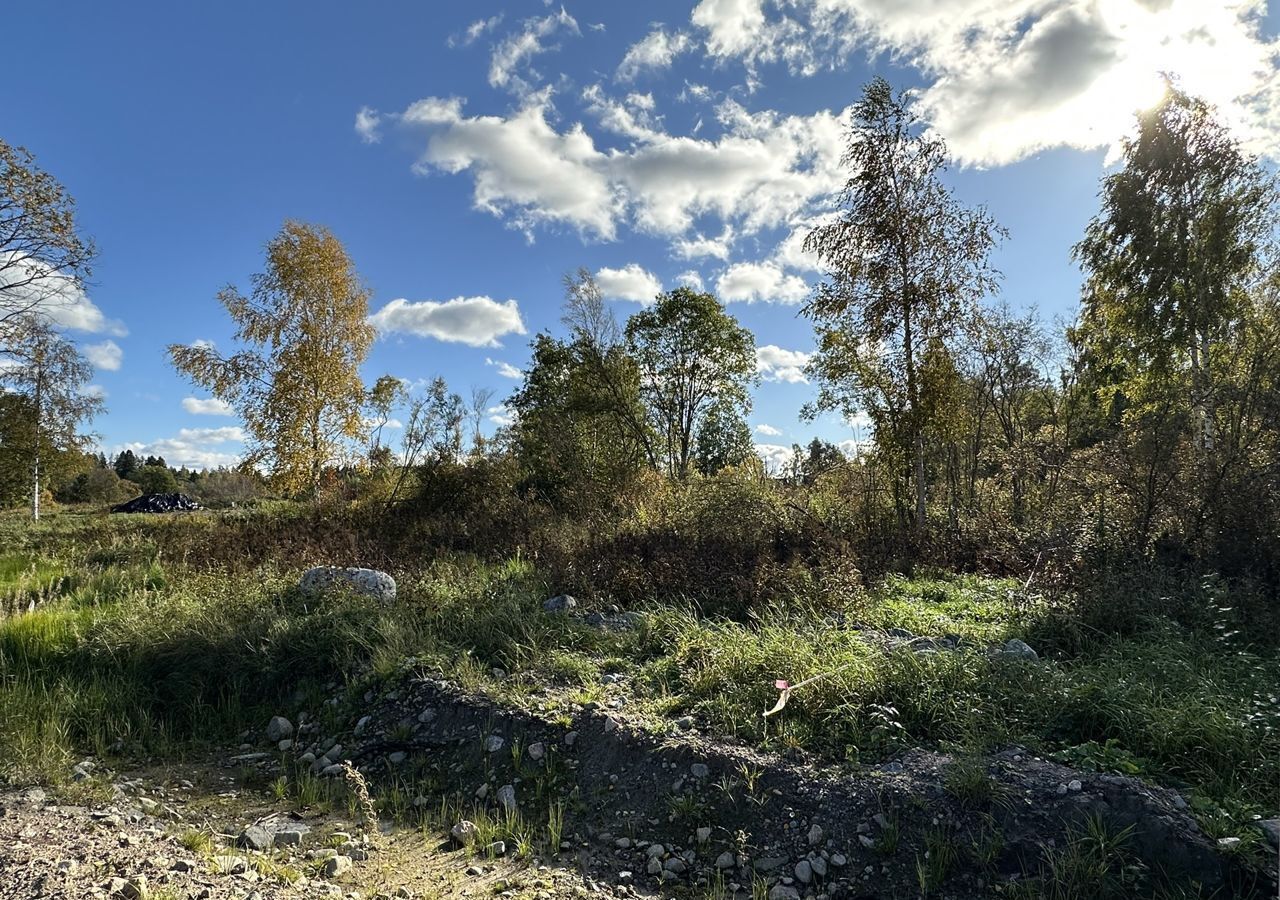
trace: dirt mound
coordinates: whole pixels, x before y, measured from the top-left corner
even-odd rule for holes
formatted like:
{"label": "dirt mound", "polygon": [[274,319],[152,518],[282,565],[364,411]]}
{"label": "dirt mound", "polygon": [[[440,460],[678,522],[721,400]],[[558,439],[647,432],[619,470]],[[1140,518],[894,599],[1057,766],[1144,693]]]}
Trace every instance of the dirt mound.
{"label": "dirt mound", "polygon": [[162,513],[203,510],[205,508],[186,495],[179,493],[166,493],[143,495],[112,507],[110,512],[117,513]]}
{"label": "dirt mound", "polygon": [[516,812],[544,821],[549,807],[567,808],[565,852],[576,852],[582,870],[599,879],[667,890],[686,886],[723,888],[727,897],[765,886],[774,900],[804,897],[859,898],[914,896],[939,890],[954,899],[989,897],[997,886],[1028,889],[1040,876],[1058,878],[1062,866],[1091,864],[1091,852],[1129,884],[1123,896],[1151,896],[1158,884],[1198,885],[1226,896],[1249,896],[1268,889],[1269,876],[1245,870],[1202,833],[1178,794],[1127,777],[1080,772],[1014,748],[976,758],[912,749],[873,769],[819,762],[798,753],[769,754],[689,734],[663,735],[632,726],[617,712],[587,704],[571,709],[513,710],[464,692],[448,682],[419,671],[379,696],[369,693],[346,727],[326,736],[313,729],[294,748],[318,775],[350,758],[372,777],[399,780],[427,776],[499,816]]}

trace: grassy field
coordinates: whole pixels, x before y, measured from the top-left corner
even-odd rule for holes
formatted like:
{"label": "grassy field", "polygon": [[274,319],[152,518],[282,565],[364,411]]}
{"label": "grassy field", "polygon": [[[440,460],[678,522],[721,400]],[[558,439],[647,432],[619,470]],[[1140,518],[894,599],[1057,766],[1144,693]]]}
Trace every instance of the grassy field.
{"label": "grassy field", "polygon": [[[1066,597],[1044,598],[1018,582],[975,576],[896,576],[818,607],[767,603],[745,622],[707,616],[679,597],[656,598],[638,608],[637,628],[614,631],[542,612],[549,583],[527,560],[483,561],[457,554],[409,561],[395,569],[401,600],[388,611],[348,597],[312,602],[296,593],[297,559],[220,562],[175,550],[174,530],[195,536],[230,527],[260,534],[266,511],[219,520],[217,516],[122,518],[67,514],[35,527],[15,518],[0,520],[0,605],[9,612],[0,623],[0,776],[12,782],[65,780],[78,757],[180,758],[235,741],[240,732],[345,685],[360,692],[367,680],[394,676],[409,657],[437,668],[466,686],[518,704],[547,684],[564,704],[596,699],[604,673],[623,676],[635,710],[656,730],[691,714],[709,731],[777,749],[801,747],[845,764],[873,764],[917,744],[973,752],[1016,743],[1087,769],[1133,774],[1182,789],[1211,836],[1239,834],[1255,814],[1274,815],[1280,803],[1280,654],[1249,645],[1229,627],[1229,598],[1219,597],[1223,627],[1187,628],[1151,612],[1141,628],[1121,636],[1083,630]],[[892,628],[958,641],[959,650],[934,653],[884,649],[882,631]],[[1039,663],[992,658],[987,649],[1014,636],[1042,651]],[[826,675],[793,695],[784,713],[766,721],[760,714],[778,699],[775,683]]]}

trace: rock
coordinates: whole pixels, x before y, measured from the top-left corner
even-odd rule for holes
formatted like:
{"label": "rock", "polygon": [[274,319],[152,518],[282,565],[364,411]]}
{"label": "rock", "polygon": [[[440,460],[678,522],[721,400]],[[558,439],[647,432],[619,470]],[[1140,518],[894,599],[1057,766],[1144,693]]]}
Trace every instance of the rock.
{"label": "rock", "polygon": [[497,801],[506,812],[513,813],[516,811],[518,806],[516,798],[515,789],[512,784],[506,784],[499,788],[496,794]]}
{"label": "rock", "polygon": [[696,829],[696,838],[698,843],[703,844],[708,843],[712,832],[712,828],[703,826]]}
{"label": "rock", "polygon": [[665,871],[678,875],[684,874],[687,870],[687,865],[684,860],[678,857],[672,857],[666,861],[663,867]]}
{"label": "rock", "polygon": [[776,884],[769,892],[767,896],[769,900],[800,900],[800,894],[798,890],[792,886],[781,884]]}
{"label": "rock", "polygon": [[772,872],[788,862],[787,857],[765,857],[755,861],[753,865],[756,871],[764,873]]}
{"label": "rock", "polygon": [[463,846],[471,846],[478,837],[479,829],[474,823],[468,820],[462,820],[455,824],[451,829],[450,834],[454,841]]}
{"label": "rock", "polygon": [[505,855],[506,851],[506,845],[504,841],[498,840],[489,845],[488,850],[489,854],[496,857],[501,857]]}
{"label": "rock", "polygon": [[1006,658],[1034,661],[1039,659],[1037,652],[1023,641],[1017,638],[1011,638],[1002,645],[999,652],[1000,656]]}
{"label": "rock", "polygon": [[603,729],[605,733],[610,733],[618,728],[618,724],[616,720],[611,717],[605,717],[603,724]]}
{"label": "rock", "polygon": [[257,824],[246,827],[237,838],[237,845],[243,848],[261,852],[270,849],[274,842],[273,835],[266,829]]}
{"label": "rock", "polygon": [[708,777],[710,773],[709,767],[705,764],[701,763],[695,763],[690,766],[690,772],[693,777],[701,779],[704,779]]}
{"label": "rock", "polygon": [[341,855],[349,857],[355,861],[362,861],[368,859],[369,853],[365,846],[355,841],[345,841],[338,849]]}
{"label": "rock", "polygon": [[146,797],[139,797],[139,807],[144,814],[151,816],[155,816],[162,811],[161,804],[154,800]]}
{"label": "rock", "polygon": [[358,720],[353,730],[353,736],[360,736],[364,733],[371,721],[371,716],[365,715]]}
{"label": "rock", "polygon": [[275,832],[273,842],[275,846],[300,846],[304,840],[305,832],[297,829],[290,829]]}
{"label": "rock", "polygon": [[551,598],[545,601],[543,605],[544,611],[551,613],[566,613],[575,608],[577,603],[573,597],[566,594],[562,594]]}
{"label": "rock", "polygon": [[1073,779],[1074,780],[1069,781],[1067,785],[1068,790],[1072,792],[1078,792],[1082,790],[1082,785],[1081,781]]}
{"label": "rock", "polygon": [[129,880],[119,891],[119,895],[127,900],[145,900],[149,897],[148,888],[148,881],[145,876],[139,875]]}
{"label": "rock", "polygon": [[650,858],[661,858],[666,852],[664,845],[658,843],[650,844],[646,851],[646,855]]}
{"label": "rock", "polygon": [[659,875],[663,870],[662,861],[654,856],[648,860],[646,867],[646,872],[650,875]]}
{"label": "rock", "polygon": [[530,758],[535,761],[539,761],[543,759],[545,755],[545,745],[541,742],[534,742],[527,747],[527,752]]}
{"label": "rock", "polygon": [[810,846],[816,846],[821,843],[824,833],[820,825],[815,823],[810,828],[807,836],[808,842]]}
{"label": "rock", "polygon": [[292,736],[294,732],[293,724],[287,719],[279,715],[271,717],[266,728],[266,737],[269,742],[277,743]]}
{"label": "rock", "polygon": [[813,872],[809,860],[802,860],[795,865],[794,870],[795,876],[802,884],[809,884],[813,877]]}
{"label": "rock", "polygon": [[500,736],[495,734],[491,734],[484,740],[484,748],[486,752],[493,753],[499,752],[505,744],[504,739]]}
{"label": "rock", "polygon": [[334,763],[324,767],[321,771],[320,774],[325,777],[339,777],[343,775],[344,771],[344,766],[339,763]]}
{"label": "rock", "polygon": [[286,752],[293,748],[293,739],[283,739],[277,743],[277,750],[280,752]]}
{"label": "rock", "polygon": [[1219,847],[1224,850],[1235,850],[1241,843],[1241,839],[1235,836],[1220,838],[1217,843]]}
{"label": "rock", "polygon": [[565,746],[571,748],[576,744],[579,735],[577,731],[570,731],[565,734],[563,739]]}
{"label": "rock", "polygon": [[1258,826],[1262,831],[1268,843],[1274,848],[1280,848],[1280,818],[1258,821]]}
{"label": "rock", "polygon": [[716,869],[725,870],[733,869],[736,864],[736,858],[733,852],[729,851],[725,851],[717,857],[715,863]]}
{"label": "rock", "polygon": [[858,836],[859,843],[864,847],[868,849],[871,849],[875,847],[875,841],[867,835],[863,834]]}
{"label": "rock", "polygon": [[171,867],[171,870],[180,873],[189,873],[195,870],[195,865],[189,861],[180,859],[174,862]]}
{"label": "rock", "polygon": [[189,497],[180,493],[164,493],[143,495],[126,502],[111,507],[111,513],[164,513],[182,511],[194,511],[205,509]]}
{"label": "rock", "polygon": [[838,867],[844,867],[847,863],[847,857],[841,853],[833,853],[830,859],[831,865]]}
{"label": "rock", "polygon": [[350,870],[353,864],[352,858],[342,855],[336,855],[326,860],[323,870],[324,877],[333,878],[340,877]]}
{"label": "rock", "polygon": [[374,599],[385,606],[393,604],[396,597],[396,582],[388,573],[368,568],[320,566],[310,569],[304,573],[299,582],[299,589],[302,593],[313,596],[326,593],[336,588],[345,589],[358,595]]}
{"label": "rock", "polygon": [[826,876],[827,872],[827,861],[820,856],[815,856],[810,860],[810,864],[813,874],[821,878]]}

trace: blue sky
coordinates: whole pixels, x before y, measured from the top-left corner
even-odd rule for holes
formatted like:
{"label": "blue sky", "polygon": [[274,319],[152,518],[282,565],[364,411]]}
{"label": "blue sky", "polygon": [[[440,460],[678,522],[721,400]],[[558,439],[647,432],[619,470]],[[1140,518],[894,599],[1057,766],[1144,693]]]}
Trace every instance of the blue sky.
{"label": "blue sky", "polygon": [[763,452],[819,434],[835,441],[853,436],[840,420],[800,423],[796,412],[816,391],[795,370],[814,341],[797,303],[818,276],[795,243],[824,214],[839,183],[843,112],[873,74],[919,91],[922,111],[958,157],[949,179],[965,202],[984,203],[1012,235],[998,255],[1005,301],[1052,317],[1072,315],[1080,283],[1068,251],[1095,210],[1098,180],[1134,109],[1150,100],[1158,71],[1173,70],[1188,88],[1217,102],[1253,148],[1273,156],[1280,122],[1275,9],[1255,0],[1209,4],[1194,0],[787,0],[712,0],[636,4],[272,2],[102,4],[86,1],[21,5],[5,13],[9,70],[21,74],[6,98],[1,136],[30,150],[77,198],[83,228],[101,247],[91,287],[70,332],[95,359],[108,410],[95,424],[105,448],[161,452],[172,464],[218,464],[235,460],[238,425],[171,370],[164,346],[207,339],[229,350],[231,327],[213,296],[261,269],[263,245],[288,217],[327,225],[341,238],[374,294],[371,306],[382,333],[364,370],[369,381],[386,372],[412,381],[442,375],[461,393],[480,385],[506,397],[536,331],[558,331],[562,274],[583,265],[597,273],[624,318],[654,289],[700,280],[757,336],[763,377],[751,420]]}

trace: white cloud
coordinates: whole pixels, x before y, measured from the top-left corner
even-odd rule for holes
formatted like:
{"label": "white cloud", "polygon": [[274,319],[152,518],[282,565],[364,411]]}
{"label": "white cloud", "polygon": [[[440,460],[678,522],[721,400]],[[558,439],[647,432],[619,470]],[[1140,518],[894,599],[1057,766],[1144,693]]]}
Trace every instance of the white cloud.
{"label": "white cloud", "polygon": [[704,282],[700,273],[695,270],[688,270],[676,275],[676,281],[680,284],[700,292],[704,290]]}
{"label": "white cloud", "polygon": [[492,53],[489,74],[489,83],[495,88],[509,88],[519,95],[527,94],[532,89],[527,79],[540,80],[540,74],[526,65],[532,58],[553,48],[544,44],[544,40],[561,30],[576,35],[581,34],[577,22],[562,7],[557,14],[527,19],[521,25],[520,30],[501,41]]}
{"label": "white cloud", "polygon": [[812,358],[812,354],[803,351],[787,350],[774,345],[757,346],[757,370],[766,381],[774,381],[794,383],[808,383],[803,369]]}
{"label": "white cloud", "polygon": [[392,300],[368,319],[382,333],[405,333],[478,347],[495,347],[500,345],[497,338],[509,334],[525,334],[526,330],[515,299],[500,303],[486,296],[455,298],[444,302],[428,301],[412,302],[405,299]]}
{"label": "white cloud", "polygon": [[776,475],[786,469],[791,463],[794,457],[794,453],[791,447],[781,445],[760,443],[754,445],[755,451],[764,463],[766,472]]}
{"label": "white cloud", "polygon": [[241,427],[231,426],[216,428],[183,428],[173,437],[159,439],[148,443],[138,442],[129,443],[116,448],[113,454],[129,449],[138,455],[162,456],[170,466],[194,468],[212,468],[235,465],[240,459],[239,453],[223,445],[243,443],[246,434]]}
{"label": "white cloud", "polygon": [[496,360],[487,357],[484,363],[488,366],[496,367],[498,374],[504,377],[518,380],[523,378],[524,374],[521,370],[510,364],[504,361]]}
{"label": "white cloud", "polygon": [[106,400],[108,393],[104,386],[97,384],[89,384],[82,387],[80,390],[81,395],[87,397],[99,400]]}
{"label": "white cloud", "polygon": [[676,239],[672,244],[672,249],[675,256],[680,259],[714,258],[727,261],[730,254],[734,236],[732,226],[726,226],[721,235],[716,238],[708,238],[698,233],[689,238]]}
{"label": "white cloud", "polygon": [[106,334],[117,337],[127,336],[128,332],[122,323],[107,318],[73,279],[60,274],[38,259],[11,251],[0,251],[0,312],[29,309],[40,312],[55,325],[72,330],[95,334]]}
{"label": "white cloud", "polygon": [[595,274],[595,280],[604,297],[611,299],[633,301],[651,305],[662,290],[662,283],[656,276],[644,269],[638,263],[630,263],[620,269],[603,267]]}
{"label": "white cloud", "polygon": [[721,299],[725,301],[798,303],[809,294],[809,285],[800,277],[786,273],[774,262],[740,262],[732,265],[717,278],[716,289]]}
{"label": "white cloud", "polygon": [[414,167],[417,172],[469,173],[474,181],[473,205],[532,235],[535,226],[568,225],[587,237],[614,240],[621,223],[669,239],[686,237],[700,217],[715,216],[735,234],[753,234],[809,215],[814,202],[827,203],[846,179],[840,161],[844,144],[842,114],[823,110],[808,116],[786,116],[770,111],[751,113],[732,100],[716,107],[723,133],[713,139],[671,135],[656,125],[641,101],[647,95],[631,95],[625,103],[607,99],[598,85],[585,92],[588,109],[606,129],[631,139],[631,146],[602,150],[580,122],[556,129],[549,121],[557,115],[547,92],[533,94],[510,116],[464,116],[460,98],[428,97],[413,104],[397,118],[405,125],[427,131],[426,148]]}
{"label": "white cloud", "polygon": [[95,368],[103,370],[115,371],[120,368],[123,356],[123,351],[114,341],[106,340],[100,343],[84,346],[84,355]]}
{"label": "white cloud", "polygon": [[805,75],[842,65],[855,49],[886,53],[917,68],[928,81],[921,94],[922,108],[962,162],[1000,165],[1050,147],[1109,148],[1133,127],[1133,112],[1159,99],[1161,72],[1173,73],[1186,90],[1217,105],[1255,147],[1276,154],[1280,149],[1280,80],[1274,76],[1280,57],[1280,42],[1265,37],[1261,27],[1267,8],[1265,0],[1107,0],[784,0],[702,0],[690,16],[709,55],[718,60],[740,59],[751,73],[763,63],[784,63],[793,74]]}
{"label": "white cloud", "polygon": [[355,120],[355,130],[365,144],[377,143],[381,138],[379,128],[382,117],[377,111],[365,105],[357,112]]}
{"label": "white cloud", "polygon": [[761,434],[774,437],[779,436],[783,433],[781,430],[767,424],[762,423],[755,426],[755,431]]}
{"label": "white cloud", "polygon": [[652,30],[645,38],[629,47],[617,71],[617,77],[623,81],[632,80],[645,70],[659,70],[669,68],[679,55],[691,49],[694,43],[689,34],[681,32],[669,32],[659,25]]}
{"label": "white cloud", "polygon": [[503,21],[503,14],[499,13],[491,17],[474,21],[467,27],[461,35],[451,35],[447,40],[448,47],[469,46],[484,34],[495,29]]}
{"label": "white cloud", "polygon": [[227,416],[235,414],[232,407],[224,401],[217,398],[209,398],[205,399],[193,397],[185,397],[182,402],[182,407],[187,413],[197,415],[212,415]]}
{"label": "white cloud", "polygon": [[500,427],[509,427],[515,423],[515,416],[514,412],[504,405],[498,405],[489,408],[487,412],[489,416],[489,421]]}

